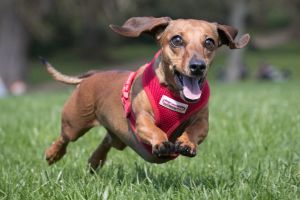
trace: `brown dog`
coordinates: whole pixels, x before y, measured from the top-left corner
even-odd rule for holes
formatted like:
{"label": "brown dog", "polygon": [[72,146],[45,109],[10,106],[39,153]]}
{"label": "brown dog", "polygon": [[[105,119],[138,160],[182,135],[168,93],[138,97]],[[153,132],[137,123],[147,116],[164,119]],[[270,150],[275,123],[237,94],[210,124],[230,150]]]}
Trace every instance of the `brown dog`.
{"label": "brown dog", "polygon": [[[128,145],[148,162],[161,163],[169,161],[179,154],[190,157],[195,156],[197,147],[205,138],[208,132],[208,106],[206,101],[200,106],[194,106],[206,96],[204,100],[208,100],[209,88],[205,79],[210,65],[219,46],[226,45],[233,49],[242,48],[247,44],[250,38],[248,34],[242,36],[238,42],[234,41],[238,31],[232,27],[200,20],[186,19],[172,20],[168,17],[155,18],[151,17],[136,17],[128,19],[122,27],[111,25],[112,30],[121,35],[129,37],[137,37],[144,33],[152,35],[161,46],[161,50],[155,57],[151,63],[143,66],[135,73],[120,71],[92,72],[80,77],[70,77],[62,74],[55,70],[49,63],[45,62],[49,72],[57,80],[65,83],[78,85],[64,106],[62,117],[61,134],[46,152],[46,159],[50,165],[62,158],[70,141],[75,141],[93,127],[100,124],[106,128],[107,133],[104,139],[89,159],[89,164],[94,170],[105,162],[107,154],[111,147],[122,150]],[[172,126],[170,134],[165,132],[158,126],[157,113],[161,115],[173,112],[174,116],[189,109],[190,114],[186,117],[182,118],[176,126]],[[169,93],[171,97],[161,97],[160,101],[166,104],[163,106],[153,104],[155,97],[146,88],[148,81],[157,80],[161,88]],[[163,127],[168,121],[168,115],[163,119],[159,119]],[[163,107],[164,111],[157,111],[158,107]],[[152,78],[146,77],[152,73]],[[201,94],[205,89],[207,94]]]}

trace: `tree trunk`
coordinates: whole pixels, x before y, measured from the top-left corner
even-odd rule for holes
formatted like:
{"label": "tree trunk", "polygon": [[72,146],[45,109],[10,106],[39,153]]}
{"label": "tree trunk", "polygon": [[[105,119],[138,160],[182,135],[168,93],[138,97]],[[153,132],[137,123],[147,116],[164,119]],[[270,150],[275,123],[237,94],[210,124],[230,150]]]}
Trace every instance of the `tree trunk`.
{"label": "tree trunk", "polygon": [[6,3],[4,8],[2,7],[0,15],[0,75],[6,84],[6,85],[10,85],[16,81],[24,81],[24,75],[26,71],[26,62],[27,64],[26,55],[28,37],[27,33],[23,25],[21,20],[16,13],[13,6],[13,3]]}
{"label": "tree trunk", "polygon": [[[234,50],[230,51],[230,52],[227,63],[226,74],[226,80],[229,81],[236,81],[240,79],[242,75],[241,71],[244,70],[243,67],[245,67],[243,59],[244,59],[244,49],[240,49],[238,50]],[[245,29],[245,20],[247,11],[247,7],[246,0],[237,0],[232,5],[232,9],[230,19],[230,25],[231,25],[239,30],[239,33],[243,33]]]}

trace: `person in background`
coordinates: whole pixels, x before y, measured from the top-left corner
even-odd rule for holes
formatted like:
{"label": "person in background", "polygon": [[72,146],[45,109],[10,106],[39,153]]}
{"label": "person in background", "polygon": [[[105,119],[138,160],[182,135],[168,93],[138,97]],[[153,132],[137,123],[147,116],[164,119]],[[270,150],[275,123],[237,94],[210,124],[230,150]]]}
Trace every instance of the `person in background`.
{"label": "person in background", "polygon": [[0,98],[2,98],[6,96],[7,96],[7,90],[5,85],[1,77],[0,78]]}
{"label": "person in background", "polygon": [[276,82],[287,80],[290,76],[290,71],[286,69],[283,70],[277,69],[278,68],[264,61],[263,60],[258,68],[256,75],[257,80],[270,81],[278,81]]}
{"label": "person in background", "polygon": [[9,95],[10,94],[15,96],[19,96],[25,94],[27,90],[27,84],[22,81],[15,81],[7,88],[2,78],[0,76],[0,98],[3,98]]}

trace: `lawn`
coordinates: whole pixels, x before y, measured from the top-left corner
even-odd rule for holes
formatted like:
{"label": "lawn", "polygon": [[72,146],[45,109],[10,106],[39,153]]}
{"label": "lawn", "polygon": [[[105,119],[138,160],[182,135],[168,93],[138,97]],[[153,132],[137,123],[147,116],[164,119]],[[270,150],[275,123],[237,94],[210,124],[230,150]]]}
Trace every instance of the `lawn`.
{"label": "lawn", "polygon": [[299,81],[293,80],[289,82],[277,83],[269,83],[249,82],[237,84],[225,84],[212,82],[212,94],[210,104],[210,129],[209,136],[198,149],[198,154],[194,159],[182,157],[168,163],[160,165],[150,164],[144,161],[128,148],[122,152],[112,150],[109,155],[108,161],[104,167],[94,175],[89,174],[86,167],[87,159],[103,137],[105,130],[101,128],[95,128],[75,143],[70,145],[66,156],[58,163],[50,167],[46,163],[44,159],[44,151],[51,143],[59,133],[60,110],[71,89],[58,93],[40,92],[21,97],[11,97],[0,100],[0,144],[1,148],[0,159],[0,199],[140,199],[263,199],[300,199],[300,130]]}

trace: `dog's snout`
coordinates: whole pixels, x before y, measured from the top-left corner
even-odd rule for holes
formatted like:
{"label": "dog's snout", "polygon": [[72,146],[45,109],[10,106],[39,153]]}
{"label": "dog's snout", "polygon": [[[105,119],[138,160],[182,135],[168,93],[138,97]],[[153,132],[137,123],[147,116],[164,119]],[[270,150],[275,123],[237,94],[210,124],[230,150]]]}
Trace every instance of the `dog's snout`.
{"label": "dog's snout", "polygon": [[193,75],[202,75],[206,68],[206,63],[202,60],[194,60],[190,62],[189,66],[190,70]]}

